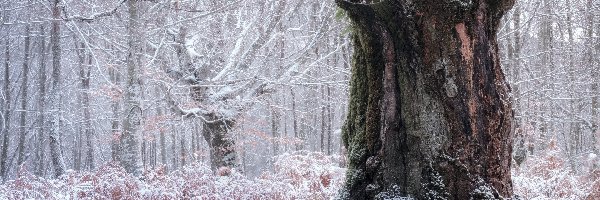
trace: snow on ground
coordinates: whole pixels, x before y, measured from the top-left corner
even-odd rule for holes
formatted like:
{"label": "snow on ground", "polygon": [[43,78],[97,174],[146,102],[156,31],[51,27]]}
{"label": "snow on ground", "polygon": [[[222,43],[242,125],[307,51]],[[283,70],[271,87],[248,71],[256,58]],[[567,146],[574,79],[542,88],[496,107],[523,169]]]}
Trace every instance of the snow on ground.
{"label": "snow on ground", "polygon": [[576,174],[572,169],[567,158],[556,145],[556,141],[551,143],[547,150],[542,155],[530,155],[520,167],[513,168],[512,173],[513,184],[515,193],[524,199],[547,200],[563,199],[584,200],[596,200],[600,199],[600,168],[598,168],[599,162],[594,154],[588,154],[587,158],[583,158],[583,164],[577,169],[579,170]]}
{"label": "snow on ground", "polygon": [[302,151],[292,154],[285,154],[277,157],[273,172],[266,172],[259,177],[253,179],[247,178],[235,170],[227,169],[219,169],[217,175],[212,172],[209,166],[199,163],[189,165],[179,170],[166,174],[164,168],[146,171],[140,180],[125,172],[123,168],[111,163],[102,166],[93,172],[77,172],[71,171],[55,180],[50,180],[39,178],[24,170],[21,171],[19,178],[0,186],[0,199],[328,199],[336,194],[343,182],[345,169],[338,166],[339,156],[327,156],[320,153]]}
{"label": "snow on ground", "polygon": [[[50,180],[37,177],[22,169],[19,177],[0,186],[0,199],[312,199],[331,199],[337,194],[343,184],[345,169],[339,166],[340,156],[328,156],[315,152],[302,151],[276,156],[272,171],[266,172],[256,178],[248,178],[234,169],[220,169],[214,174],[206,164],[195,163],[168,174],[163,167],[146,171],[142,177],[138,179],[127,173],[116,164],[108,163],[91,172],[81,172],[69,171],[58,179]],[[513,169],[513,181],[515,193],[524,199],[546,200],[555,199],[580,199],[591,200],[600,199],[600,171],[597,167],[599,157],[590,154],[586,156],[585,165],[580,173],[574,174],[558,148],[552,146],[544,155],[529,156],[521,166]]]}

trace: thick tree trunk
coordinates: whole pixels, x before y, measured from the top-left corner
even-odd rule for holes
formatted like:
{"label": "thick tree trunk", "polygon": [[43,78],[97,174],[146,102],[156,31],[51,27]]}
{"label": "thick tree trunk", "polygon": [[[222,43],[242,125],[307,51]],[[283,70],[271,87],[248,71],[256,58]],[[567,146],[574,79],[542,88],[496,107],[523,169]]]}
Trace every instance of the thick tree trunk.
{"label": "thick tree trunk", "polygon": [[229,133],[230,129],[232,128],[235,123],[232,119],[223,119],[219,117],[211,116],[208,121],[204,123],[203,132],[203,136],[207,142],[209,146],[211,165],[211,169],[215,170],[219,169],[223,167],[231,168],[236,167],[236,157],[237,157],[234,140]]}
{"label": "thick tree trunk", "polygon": [[337,4],[344,9],[352,21],[354,52],[348,117],[343,130],[343,141],[348,151],[349,163],[345,188],[342,197],[352,199],[370,199],[387,195],[413,196],[422,199],[487,199],[513,196],[510,174],[512,143],[510,132],[512,112],[508,94],[509,90],[500,65],[497,49],[496,32],[501,16],[514,4],[512,0],[435,1],[431,0],[421,1],[389,0],[371,4],[357,4],[342,0],[336,0]]}

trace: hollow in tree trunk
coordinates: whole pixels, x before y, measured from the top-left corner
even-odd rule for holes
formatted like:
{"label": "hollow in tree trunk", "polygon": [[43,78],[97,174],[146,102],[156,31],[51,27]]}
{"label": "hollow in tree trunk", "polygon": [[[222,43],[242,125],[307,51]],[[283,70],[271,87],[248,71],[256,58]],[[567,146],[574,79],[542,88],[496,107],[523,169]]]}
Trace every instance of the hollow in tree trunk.
{"label": "hollow in tree trunk", "polygon": [[510,128],[513,115],[508,95],[509,89],[499,62],[496,34],[501,16],[514,5],[514,0],[426,0],[420,1],[398,0],[385,0],[362,4],[357,1],[336,0],[337,4],[344,10],[352,22],[354,52],[348,116],[343,129],[343,141],[348,151],[348,169],[346,182],[342,197],[349,199],[364,199],[383,198],[387,195],[409,196],[421,199],[490,199],[513,196],[510,174],[512,143]]}

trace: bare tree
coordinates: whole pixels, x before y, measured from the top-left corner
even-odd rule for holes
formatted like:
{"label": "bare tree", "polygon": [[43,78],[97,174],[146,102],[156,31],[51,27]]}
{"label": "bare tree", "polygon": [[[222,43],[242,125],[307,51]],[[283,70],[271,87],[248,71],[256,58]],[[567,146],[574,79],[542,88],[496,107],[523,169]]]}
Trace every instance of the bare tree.
{"label": "bare tree", "polygon": [[3,100],[2,119],[2,147],[0,155],[0,175],[3,179],[3,182],[7,180],[7,176],[8,168],[7,164],[8,152],[8,148],[10,144],[9,138],[10,128],[11,100],[10,83],[10,50],[9,52],[10,41],[9,43],[10,38],[6,36],[5,41],[5,49],[4,70],[4,74],[2,96]]}
{"label": "bare tree", "polygon": [[61,84],[61,66],[60,21],[60,15],[61,11],[59,5],[60,0],[54,0],[51,2],[52,18],[54,19],[51,23],[50,39],[52,55],[52,81],[50,97],[50,103],[51,107],[50,114],[51,119],[50,121],[49,144],[52,164],[54,171],[54,176],[57,177],[65,173],[65,164],[64,162],[60,142],[61,144],[60,134],[61,136],[61,94],[60,90]]}
{"label": "bare tree", "polygon": [[19,139],[17,148],[18,150],[17,161],[17,165],[20,166],[23,164],[25,157],[25,140],[28,132],[27,127],[27,113],[28,91],[29,82],[30,54],[30,49],[31,39],[30,26],[28,23],[25,27],[25,40],[24,49],[23,68],[22,74],[23,78],[21,84],[20,91],[21,89],[20,100],[20,124],[19,122],[20,132]]}
{"label": "bare tree", "polygon": [[45,29],[43,23],[40,27],[39,35],[40,41],[39,62],[37,76],[38,76],[37,81],[39,91],[38,92],[38,97],[36,105],[38,111],[36,121],[37,127],[37,136],[35,158],[36,163],[35,166],[35,174],[39,176],[44,176],[46,167],[45,164],[46,143],[45,137],[46,129],[45,124],[45,120],[46,93],[46,84],[47,80],[46,69],[46,50]]}
{"label": "bare tree", "polygon": [[127,72],[124,101],[124,115],[122,123],[122,130],[120,138],[119,154],[118,158],[121,165],[130,173],[138,174],[140,172],[138,168],[138,146],[137,135],[139,130],[139,126],[141,122],[142,109],[140,104],[141,92],[140,67],[139,65],[140,59],[139,55],[141,46],[139,27],[139,5],[138,0],[131,0],[127,2],[128,8],[128,16],[129,16],[127,29],[128,37]]}

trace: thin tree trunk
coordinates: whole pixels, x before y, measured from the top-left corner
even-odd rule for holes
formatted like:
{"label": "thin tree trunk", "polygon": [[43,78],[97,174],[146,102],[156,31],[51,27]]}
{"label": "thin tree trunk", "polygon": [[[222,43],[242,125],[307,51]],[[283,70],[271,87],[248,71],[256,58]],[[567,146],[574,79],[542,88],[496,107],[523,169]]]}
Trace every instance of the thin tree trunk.
{"label": "thin tree trunk", "polygon": [[372,199],[382,192],[386,192],[423,199],[496,199],[513,196],[510,173],[512,142],[510,131],[512,112],[507,86],[499,61],[496,33],[501,16],[515,3],[511,0],[435,1],[419,1],[389,0],[374,4],[357,4],[342,0],[335,1],[345,11],[353,22],[353,38],[354,52],[348,116],[343,129],[343,141],[348,151],[348,168],[345,189],[342,197],[350,199]]}
{"label": "thin tree trunk", "polygon": [[508,56],[514,73],[513,76],[514,78],[511,85],[512,93],[515,98],[513,100],[515,108],[519,113],[515,113],[516,117],[514,126],[515,130],[514,140],[515,146],[513,157],[518,167],[525,159],[527,155],[526,139],[524,133],[524,122],[527,122],[525,110],[526,108],[522,105],[524,101],[524,96],[521,95],[520,85],[516,83],[520,80],[520,57],[521,43],[520,38],[521,34],[520,29],[520,7],[515,7],[513,11],[513,15],[511,20],[513,24],[514,31],[512,35],[513,37],[513,42],[509,43],[509,51]]}
{"label": "thin tree trunk", "polygon": [[54,169],[54,176],[57,177],[65,173],[65,164],[63,158],[60,141],[61,129],[61,112],[60,114],[61,106],[61,95],[60,91],[61,85],[61,57],[60,36],[60,13],[59,0],[52,0],[52,16],[54,20],[52,21],[51,38],[52,54],[53,60],[52,64],[53,68],[52,73],[52,83],[50,105],[52,106],[51,111],[49,142],[52,165]]}
{"label": "thin tree trunk", "polygon": [[81,131],[82,131],[80,127],[79,127],[76,134],[74,135],[72,143],[73,145],[73,147],[71,148],[73,160],[72,167],[74,170],[79,171],[81,170],[81,147],[82,149],[81,136],[82,136]]}
{"label": "thin tree trunk", "polygon": [[175,170],[176,170],[178,166],[177,161],[178,161],[177,157],[176,146],[177,146],[176,144],[177,138],[176,140],[176,135],[175,133],[179,131],[175,129],[177,127],[173,126],[172,125],[173,130],[172,128],[173,132],[171,134],[171,141],[172,159],[172,169]]}
{"label": "thin tree trunk", "polygon": [[[569,104],[571,113],[571,119],[569,135],[570,153],[569,160],[573,171],[578,172],[576,161],[576,157],[580,152],[582,146],[581,143],[581,123],[577,117],[580,112],[579,100],[576,100],[577,97],[571,91]],[[572,17],[571,4],[570,0],[566,0],[565,5],[567,8],[567,22],[568,44],[568,49],[569,77],[572,89],[575,90],[577,86],[575,83],[577,82],[577,76],[574,71],[578,70],[575,67],[573,53],[574,41],[573,24]]]}
{"label": "thin tree trunk", "polygon": [[[273,155],[275,156],[279,155],[280,149],[280,143],[281,135],[280,130],[281,114],[279,110],[275,106],[271,106],[271,128],[273,140]],[[285,66],[284,59],[285,61],[285,53],[286,41],[285,34],[281,34],[277,44],[277,46],[279,49],[279,57],[278,66],[273,73],[274,75],[282,70]],[[278,105],[279,102],[276,94],[271,97],[272,105]],[[279,23],[277,32],[283,33],[285,32],[284,23]]]}
{"label": "thin tree trunk", "polygon": [[147,168],[147,140],[146,136],[147,137],[146,133],[142,133],[141,153],[142,167],[142,169],[145,171]]}
{"label": "thin tree trunk", "polygon": [[[111,121],[111,133],[112,137],[111,142],[111,157],[112,161],[118,161],[120,132],[119,123],[120,122],[119,115],[120,109],[121,111],[119,98],[113,96],[111,100],[111,110],[112,114]],[[112,85],[111,88],[111,93],[114,95],[118,95],[119,91],[118,87],[121,81],[120,74],[115,67],[111,67],[107,70],[109,70],[109,77]]]}
{"label": "thin tree trunk", "polygon": [[138,131],[142,116],[142,111],[140,105],[141,92],[140,67],[138,62],[139,60],[140,37],[139,32],[138,0],[128,0],[128,8],[129,20],[127,28],[129,36],[128,37],[128,47],[129,47],[127,59],[127,73],[125,93],[124,111],[124,117],[122,123],[122,130],[120,138],[119,154],[118,158],[121,166],[124,167],[127,172],[135,174],[139,174],[138,160],[139,148],[137,139]]}
{"label": "thin tree trunk", "polygon": [[36,154],[36,161],[35,174],[38,176],[44,176],[46,167],[45,164],[46,143],[45,140],[46,136],[45,132],[46,128],[45,123],[45,103],[47,98],[46,95],[46,83],[47,79],[46,70],[46,49],[45,30],[43,23],[40,27],[40,48],[38,76],[38,80],[39,96],[37,100],[38,115],[37,116],[36,123],[38,127],[37,131]]}
{"label": "thin tree trunk", "polygon": [[30,30],[30,26],[28,23],[25,27],[25,37],[23,65],[23,69],[22,73],[23,79],[21,83],[21,87],[20,104],[20,121],[19,125],[20,131],[19,140],[17,148],[18,149],[17,158],[17,166],[21,166],[23,164],[25,157],[25,140],[28,132],[27,129],[27,107],[28,95],[29,77],[30,47],[31,41]]}
{"label": "thin tree trunk", "polygon": [[[201,146],[203,139],[201,136],[202,131],[201,128],[201,124],[197,123],[194,123],[194,130],[196,134],[197,132],[197,139],[196,143],[199,145],[197,145],[197,149],[194,151],[199,155],[196,155],[200,158],[204,158],[203,155],[204,152],[201,151]],[[202,161],[204,160],[199,160]],[[200,157],[201,156],[203,157]]]}
{"label": "thin tree trunk", "polygon": [[190,149],[191,157],[190,162],[195,162],[196,160],[195,151],[196,153],[196,146],[197,136],[198,138],[197,133],[199,133],[196,129],[194,123],[194,128],[192,129],[190,145],[191,145]]}
{"label": "thin tree trunk", "polygon": [[[326,116],[326,106],[324,105],[322,106],[321,107],[321,123],[320,142],[320,152],[324,153],[326,152],[325,141],[326,143],[325,139],[327,123]],[[322,102],[326,99],[325,94],[325,87],[327,86],[322,85],[321,88],[321,102]]]}
{"label": "thin tree trunk", "polygon": [[[273,140],[272,144],[273,146],[273,156],[277,156],[279,153],[279,145],[280,135],[279,131],[280,115],[277,109],[278,108],[272,107],[271,110],[271,129]],[[273,104],[276,105],[276,101],[275,97],[272,97]]]}
{"label": "thin tree trunk", "polygon": [[95,166],[94,163],[94,151],[93,140],[94,130],[91,123],[90,92],[91,71],[92,61],[92,55],[88,52],[87,63],[82,67],[84,67],[82,79],[81,78],[82,84],[83,94],[82,94],[84,117],[84,128],[86,145],[85,168],[88,170],[93,170]]}
{"label": "thin tree trunk", "polygon": [[[77,55],[78,59],[79,79],[78,89],[80,90],[77,94],[78,108],[76,109],[80,111],[84,110],[83,101],[83,81],[85,74],[84,66],[85,60],[84,44],[82,43],[75,42],[75,51]],[[82,123],[78,124],[76,133],[73,138],[74,147],[71,148],[73,157],[73,169],[77,171],[81,171],[83,140],[83,128],[85,121],[85,117]],[[77,41],[76,35],[73,40]]]}
{"label": "thin tree trunk", "polygon": [[[592,44],[588,48],[586,63],[595,63],[595,54],[594,52],[598,53],[598,49],[594,50],[594,46],[600,47],[598,44],[598,39],[593,37],[595,32],[595,20],[594,15],[593,0],[587,0],[587,20],[588,28],[586,34],[587,38],[589,38],[588,44]],[[592,132],[591,134],[592,150],[597,153],[600,152],[599,145],[600,145],[600,141],[598,141],[597,134],[599,126],[598,121],[599,117],[600,107],[599,95],[592,96],[591,109],[592,119]],[[592,93],[597,94],[600,94],[600,89],[598,79],[594,79],[592,83],[591,88]],[[600,73],[598,67],[591,67],[591,77],[599,77]]]}
{"label": "thin tree trunk", "polygon": [[[553,38],[552,21],[550,17],[552,16],[552,9],[550,4],[550,0],[544,0],[543,2],[544,12],[542,16],[541,23],[539,31],[539,35],[541,38],[540,51],[544,52],[541,57],[541,61],[542,71],[542,75],[550,74],[554,71],[553,54]],[[538,126],[542,141],[546,141],[551,138],[550,134],[552,131],[552,125],[548,120],[553,116],[553,112],[550,106],[546,105],[550,102],[543,102],[538,110],[539,110],[539,119],[540,123]],[[551,91],[555,91],[554,85],[547,81],[542,81],[542,87]],[[544,143],[538,148],[545,149],[546,144]]]}
{"label": "thin tree trunk", "polygon": [[[290,88],[290,92],[292,97],[291,101],[292,105],[292,109],[293,127],[294,139],[297,140],[302,140],[300,135],[299,134],[297,119],[296,108],[296,96],[293,88]],[[298,151],[302,149],[302,147],[301,143],[303,143],[303,141],[296,141],[295,144],[295,150]]]}
{"label": "thin tree trunk", "polygon": [[[167,158],[166,143],[165,132],[164,128],[161,128],[159,131],[160,148],[161,160],[162,165],[167,166]],[[161,108],[157,108],[157,112],[158,116],[163,116],[163,112]]]}
{"label": "thin tree trunk", "polygon": [[0,175],[3,179],[3,182],[7,180],[8,172],[7,160],[8,152],[8,148],[10,143],[9,139],[10,127],[11,93],[10,92],[10,62],[9,40],[8,36],[5,40],[4,80],[3,87],[3,111],[2,133],[2,147],[0,155]]}
{"label": "thin tree trunk", "polygon": [[153,134],[153,136],[151,144],[151,163],[152,169],[156,169],[155,168],[157,164],[157,147],[156,134]]}
{"label": "thin tree trunk", "polygon": [[328,84],[327,87],[327,155],[331,155],[332,153],[331,149],[332,147],[332,136],[333,116],[331,102],[332,101],[331,96],[331,88]]}
{"label": "thin tree trunk", "polygon": [[180,139],[180,162],[182,167],[184,167],[186,164],[186,153],[187,155],[185,144],[186,146],[185,139],[185,132],[183,133]]}

